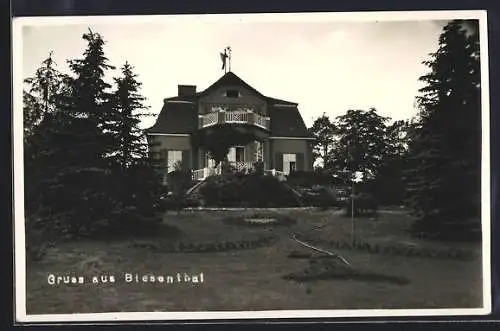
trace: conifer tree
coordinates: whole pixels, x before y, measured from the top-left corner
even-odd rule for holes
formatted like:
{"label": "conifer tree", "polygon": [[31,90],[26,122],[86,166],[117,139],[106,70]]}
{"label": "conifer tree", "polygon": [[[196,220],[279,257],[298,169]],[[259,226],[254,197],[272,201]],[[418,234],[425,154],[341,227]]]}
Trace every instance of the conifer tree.
{"label": "conifer tree", "polygon": [[479,229],[480,195],[480,126],[481,120],[479,46],[477,30],[464,29],[465,23],[474,28],[475,21],[466,22],[455,20],[446,25],[439,39],[439,48],[426,63],[431,72],[419,78],[425,83],[417,100],[420,106],[419,121],[415,130],[414,140],[410,147],[411,156],[409,160],[411,169],[408,173],[408,202],[419,220],[413,225],[416,232],[430,236],[453,239],[471,237],[473,229]]}
{"label": "conifer tree", "polygon": [[59,129],[62,123],[58,120],[60,116],[60,97],[67,92],[67,77],[57,70],[51,54],[43,61],[33,77],[24,79],[25,87],[23,91],[23,103],[24,141],[23,147],[24,157],[24,203],[27,252],[29,258],[39,259],[44,253],[46,244],[55,241],[60,234],[61,226],[58,215],[52,211],[54,180],[62,167],[57,156],[59,148],[57,144],[61,142],[53,139],[54,135]]}
{"label": "conifer tree", "polygon": [[29,77],[24,80],[25,86],[23,93],[24,159],[25,189],[25,197],[26,207],[28,212],[36,212],[40,205],[41,194],[45,191],[43,185],[44,181],[47,177],[48,173],[43,167],[51,156],[55,153],[56,146],[49,143],[51,132],[57,130],[58,122],[53,120],[56,117],[59,110],[61,95],[67,92],[67,86],[65,85],[67,77],[57,70],[56,64],[53,60],[51,52],[47,58],[43,61],[33,77]]}
{"label": "conifer tree", "polygon": [[127,169],[134,165],[142,159],[148,158],[148,144],[143,131],[139,126],[143,117],[151,114],[146,112],[149,108],[144,105],[145,98],[138,93],[142,84],[137,81],[137,75],[133,73],[133,68],[127,61],[121,69],[121,77],[114,79],[116,86],[116,90],[113,95],[112,105],[115,115],[115,124],[112,130],[115,136],[116,147],[116,151],[113,156],[117,164],[123,169]]}
{"label": "conifer tree", "polygon": [[103,47],[105,43],[100,35],[89,30],[82,38],[88,42],[82,58],[68,61],[73,76],[68,81],[70,88],[69,93],[63,96],[60,122],[64,124],[52,138],[60,140],[58,158],[63,168],[56,178],[58,190],[52,190],[55,197],[53,207],[64,214],[70,232],[74,234],[81,234],[86,231],[92,231],[96,224],[110,218],[109,214],[112,209],[113,202],[108,191],[111,176],[110,171],[110,166],[106,157],[115,147],[109,128],[113,119],[113,114],[109,101],[109,94],[108,90],[111,86],[103,80],[106,70],[113,69],[104,54]]}
{"label": "conifer tree", "polygon": [[160,203],[160,197],[163,192],[160,175],[157,166],[157,159],[149,153],[149,145],[144,132],[140,127],[140,123],[143,117],[151,115],[148,111],[149,107],[144,105],[145,98],[140,94],[141,83],[139,82],[132,66],[127,62],[121,67],[121,77],[115,78],[116,88],[112,96],[110,104],[114,115],[114,122],[110,127],[116,146],[116,151],[108,157],[112,165],[114,195],[117,203],[114,209],[113,225],[124,231],[129,230],[129,226],[134,226],[138,229],[148,221],[158,221],[162,219],[157,214],[162,211]]}

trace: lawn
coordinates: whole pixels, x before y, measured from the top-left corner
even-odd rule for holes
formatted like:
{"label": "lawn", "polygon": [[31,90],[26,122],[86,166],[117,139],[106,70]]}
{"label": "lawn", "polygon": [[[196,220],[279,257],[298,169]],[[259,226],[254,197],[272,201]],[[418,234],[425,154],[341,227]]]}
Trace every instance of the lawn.
{"label": "lawn", "polygon": [[[476,252],[479,256],[471,260],[442,259],[375,254],[357,250],[338,251],[354,269],[408,279],[408,284],[404,285],[385,282],[331,279],[310,281],[303,283],[282,279],[285,275],[303,270],[308,266],[308,260],[287,257],[292,252],[313,252],[289,239],[291,233],[308,233],[324,240],[350,240],[351,221],[334,211],[280,211],[297,219],[297,224],[290,226],[244,226],[221,222],[227,215],[240,216],[251,211],[196,211],[165,215],[164,223],[179,228],[181,234],[138,240],[68,242],[51,249],[41,262],[29,262],[27,266],[27,314],[165,311],[213,311],[298,309],[394,309],[447,308],[478,308],[482,306],[482,271],[479,244],[452,244],[420,241],[407,236],[406,231],[412,219],[402,212],[383,213],[375,220],[366,218],[356,220],[356,237],[371,243],[410,245],[417,247],[446,248],[453,245]],[[135,245],[138,241],[159,246],[178,241],[194,243],[251,240],[273,234],[278,238],[274,243],[263,247],[218,252],[184,253],[168,252]],[[165,275],[187,274],[192,275],[203,273],[203,283],[125,283],[123,273]],[[84,284],[70,284],[50,285],[47,280],[49,274],[88,277]],[[114,276],[117,281],[97,284],[87,281],[90,276]],[[327,222],[326,226],[314,231],[309,229]]]}

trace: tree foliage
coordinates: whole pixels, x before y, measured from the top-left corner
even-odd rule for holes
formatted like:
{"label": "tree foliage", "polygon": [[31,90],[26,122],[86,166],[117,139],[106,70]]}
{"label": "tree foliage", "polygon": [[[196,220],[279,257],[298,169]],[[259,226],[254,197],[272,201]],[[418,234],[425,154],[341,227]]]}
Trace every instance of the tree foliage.
{"label": "tree foliage", "polygon": [[[414,139],[410,147],[410,170],[408,174],[408,203],[419,218],[414,227],[415,231],[426,235],[453,238],[470,237],[473,229],[479,228],[480,200],[480,166],[481,146],[480,142],[481,126],[479,40],[476,28],[471,33],[464,29],[464,21],[451,21],[444,29],[439,39],[439,49],[430,56],[430,60],[424,62],[431,71],[419,79],[425,84],[420,90],[420,95],[417,99],[419,106],[419,121],[414,133]],[[470,21],[466,23],[473,26],[476,22]]]}
{"label": "tree foliage", "polygon": [[352,173],[359,171],[363,173],[366,179],[374,179],[378,170],[382,164],[387,145],[385,137],[386,123],[389,119],[378,114],[374,108],[367,111],[359,110],[348,110],[346,114],[338,117],[336,122],[338,139],[330,167],[340,174]]}
{"label": "tree foliage", "polygon": [[148,153],[147,139],[139,127],[140,117],[146,108],[142,103],[144,99],[139,93],[140,85],[131,65],[127,63],[122,67],[121,77],[115,79],[116,91],[111,91],[112,85],[105,81],[106,74],[115,67],[110,64],[104,53],[105,42],[100,34],[90,30],[81,37],[88,43],[81,59],[68,60],[71,74],[63,74],[56,70],[51,54],[31,78],[25,80],[24,103],[25,203],[28,220],[37,220],[27,225],[28,232],[35,228],[50,230],[58,236],[80,236],[118,225],[118,229],[126,229],[126,220],[134,219],[135,231],[140,230],[144,220],[159,220],[161,184],[155,164]]}
{"label": "tree foliage", "polygon": [[330,163],[330,159],[332,155],[332,149],[333,151],[336,135],[336,128],[335,123],[331,121],[329,117],[325,113],[320,117],[316,118],[313,124],[309,129],[310,132],[316,139],[313,146],[313,161],[320,160],[323,166]]}

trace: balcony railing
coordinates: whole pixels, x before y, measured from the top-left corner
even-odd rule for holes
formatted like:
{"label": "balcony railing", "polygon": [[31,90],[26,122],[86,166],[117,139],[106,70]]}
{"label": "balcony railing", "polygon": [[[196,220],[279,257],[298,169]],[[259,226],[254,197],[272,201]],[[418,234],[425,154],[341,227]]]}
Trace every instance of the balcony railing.
{"label": "balcony railing", "polygon": [[[206,168],[198,169],[193,171],[192,176],[193,180],[197,181],[201,181],[212,175],[221,175],[221,169],[220,165],[215,168],[204,167]],[[230,162],[229,164],[234,167],[237,171],[241,171],[246,172],[254,168],[252,162]],[[270,170],[265,170],[265,174],[270,175],[276,177],[281,181],[285,181],[288,174],[287,172],[275,170],[276,169],[268,169]]]}
{"label": "balcony railing", "polygon": [[266,130],[270,130],[270,119],[257,113],[250,111],[242,111],[238,110],[232,111],[225,111],[221,110],[223,111],[212,112],[204,115],[200,115],[200,128],[204,128],[212,126],[219,124],[229,123],[238,124],[248,124],[257,126]]}
{"label": "balcony railing", "polygon": [[202,127],[208,127],[214,125],[218,123],[218,113],[210,113],[202,116]]}

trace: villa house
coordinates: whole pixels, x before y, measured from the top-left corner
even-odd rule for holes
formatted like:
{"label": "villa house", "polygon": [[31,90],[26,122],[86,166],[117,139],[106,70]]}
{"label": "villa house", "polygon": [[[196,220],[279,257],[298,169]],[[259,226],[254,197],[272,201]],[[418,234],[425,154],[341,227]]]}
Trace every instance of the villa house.
{"label": "villa house", "polygon": [[178,85],[178,96],[164,99],[164,105],[154,125],[147,130],[148,139],[165,163],[167,173],[173,170],[176,163],[181,162],[193,171],[194,180],[202,180],[214,172],[214,162],[206,151],[194,145],[191,136],[200,130],[217,130],[225,124],[252,130],[257,139],[244,146],[232,146],[226,159],[238,169],[249,169],[257,162],[263,162],[265,171],[284,178],[291,171],[309,171],[313,169],[312,145],[314,139],[308,131],[298,109],[298,103],[267,97],[249,85],[230,70],[205,90],[198,93],[194,85]]}

